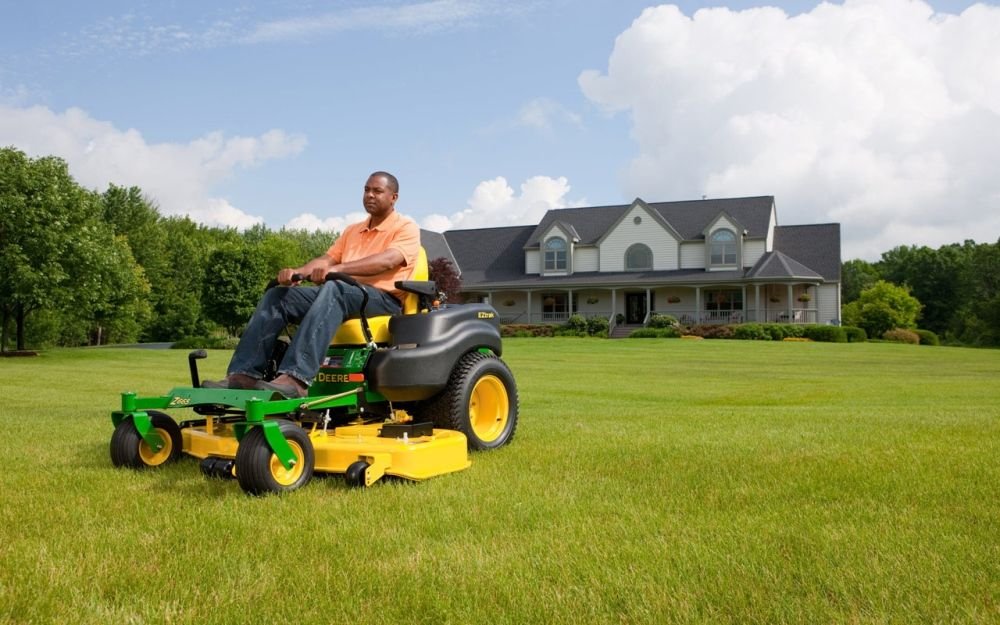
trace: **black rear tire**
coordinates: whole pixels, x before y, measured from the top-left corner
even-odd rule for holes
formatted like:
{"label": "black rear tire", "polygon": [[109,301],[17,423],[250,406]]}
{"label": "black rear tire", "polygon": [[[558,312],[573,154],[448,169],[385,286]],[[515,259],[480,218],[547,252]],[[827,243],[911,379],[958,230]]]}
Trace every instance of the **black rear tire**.
{"label": "black rear tire", "polygon": [[432,421],[435,427],[460,431],[467,437],[469,450],[489,450],[508,444],[513,439],[517,426],[519,407],[517,389],[513,375],[505,363],[495,355],[478,352],[470,352],[461,358],[453,369],[446,387],[432,399],[418,406],[415,411],[418,421],[427,420]]}
{"label": "black rear tire", "polygon": [[110,455],[112,463],[115,467],[124,467],[139,469],[157,467],[177,460],[182,452],[182,437],[180,429],[176,422],[165,413],[149,410],[148,414],[154,427],[164,441],[164,445],[159,451],[155,451],[144,441],[136,428],[132,418],[127,418],[120,422],[115,429],[110,442]]}

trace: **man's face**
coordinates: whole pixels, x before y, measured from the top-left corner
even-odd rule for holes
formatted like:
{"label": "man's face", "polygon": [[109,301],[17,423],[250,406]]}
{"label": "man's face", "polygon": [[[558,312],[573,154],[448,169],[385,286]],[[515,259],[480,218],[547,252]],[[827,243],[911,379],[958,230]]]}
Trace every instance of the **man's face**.
{"label": "man's face", "polygon": [[363,203],[366,211],[374,217],[381,218],[386,216],[393,210],[395,202],[398,198],[398,194],[392,191],[386,178],[382,176],[371,176],[367,181],[364,190]]}

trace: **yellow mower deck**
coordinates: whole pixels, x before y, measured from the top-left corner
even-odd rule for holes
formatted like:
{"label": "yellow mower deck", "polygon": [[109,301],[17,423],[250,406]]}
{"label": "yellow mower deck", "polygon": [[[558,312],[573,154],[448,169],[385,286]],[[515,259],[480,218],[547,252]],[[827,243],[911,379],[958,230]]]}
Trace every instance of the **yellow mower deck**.
{"label": "yellow mower deck", "polygon": [[[466,435],[454,430],[434,429],[432,435],[415,437],[391,438],[380,436],[384,423],[346,425],[326,430],[318,426],[307,432],[315,453],[314,472],[344,474],[350,465],[360,460],[370,464],[365,473],[365,485],[370,485],[386,474],[412,480],[422,480],[468,468],[470,464]],[[200,459],[211,457],[235,459],[239,444],[234,434],[232,425],[219,423],[209,418],[204,426],[185,427],[181,431],[184,452]]]}

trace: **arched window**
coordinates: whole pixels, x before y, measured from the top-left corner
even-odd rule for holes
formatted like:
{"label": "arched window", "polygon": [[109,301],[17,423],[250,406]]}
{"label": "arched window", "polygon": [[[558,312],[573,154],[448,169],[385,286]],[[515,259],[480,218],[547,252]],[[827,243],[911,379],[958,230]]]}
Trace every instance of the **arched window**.
{"label": "arched window", "polygon": [[653,266],[653,257],[651,249],[644,244],[636,243],[628,248],[625,255],[625,268],[630,271],[641,270],[651,270]]}
{"label": "arched window", "polygon": [[565,240],[557,237],[549,238],[545,243],[544,266],[545,271],[563,271],[567,270],[567,248]]}
{"label": "arched window", "polygon": [[710,265],[736,265],[737,261],[737,253],[736,236],[731,230],[721,229],[711,234],[710,241]]}

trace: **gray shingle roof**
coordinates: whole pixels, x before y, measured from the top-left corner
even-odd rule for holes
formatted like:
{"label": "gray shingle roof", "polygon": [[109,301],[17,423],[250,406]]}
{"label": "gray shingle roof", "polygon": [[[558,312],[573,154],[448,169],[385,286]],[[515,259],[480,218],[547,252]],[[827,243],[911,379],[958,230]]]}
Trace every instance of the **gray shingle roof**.
{"label": "gray shingle roof", "polygon": [[827,281],[837,282],[841,281],[841,249],[840,224],[832,223],[828,224],[820,224],[785,226],[775,227],[773,249],[781,252],[820,274]]}
{"label": "gray shingle roof", "polygon": [[[773,196],[760,196],[756,197],[711,199],[669,202],[646,203],[654,210],[686,240],[703,240],[703,231],[710,222],[723,211],[747,229],[747,236],[751,238],[764,238],[767,234],[774,200]],[[625,205],[561,209],[554,209],[547,212],[526,243],[526,247],[538,247],[542,237],[557,220],[575,228],[583,245],[595,244],[635,202]]]}
{"label": "gray shingle roof", "polygon": [[468,284],[521,279],[525,277],[524,250],[525,242],[534,230],[535,226],[506,227],[448,231],[444,235],[461,268],[463,283]]}
{"label": "gray shingle roof", "polygon": [[429,262],[438,258],[445,258],[451,262],[459,273],[461,273],[461,267],[452,251],[444,234],[439,233],[423,229],[420,230],[421,243],[425,250]]}
{"label": "gray shingle roof", "polygon": [[779,251],[772,251],[761,257],[754,267],[747,272],[747,278],[756,279],[786,279],[790,278],[821,279],[821,275]]}

